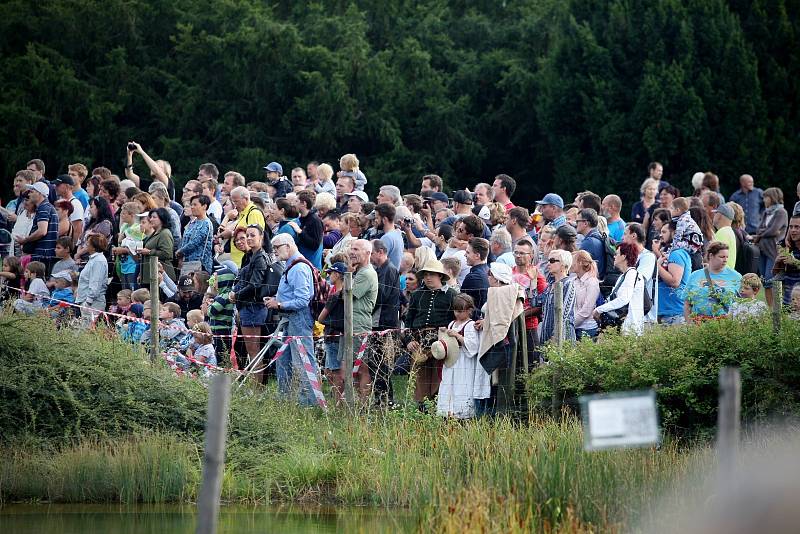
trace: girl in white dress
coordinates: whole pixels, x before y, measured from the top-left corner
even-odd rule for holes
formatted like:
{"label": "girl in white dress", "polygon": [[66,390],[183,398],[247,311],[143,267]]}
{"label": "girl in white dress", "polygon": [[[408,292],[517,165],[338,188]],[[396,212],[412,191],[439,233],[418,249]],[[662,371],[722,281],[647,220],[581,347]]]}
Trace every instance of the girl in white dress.
{"label": "girl in white dress", "polygon": [[459,294],[454,298],[453,308],[456,319],[449,324],[446,332],[458,341],[459,349],[458,359],[450,366],[444,365],[442,369],[442,379],[439,389],[436,412],[440,415],[458,418],[469,418],[475,416],[475,409],[473,397],[473,390],[477,365],[482,373],[486,374],[476,358],[480,343],[479,336],[471,319],[474,308],[474,301],[469,295]]}

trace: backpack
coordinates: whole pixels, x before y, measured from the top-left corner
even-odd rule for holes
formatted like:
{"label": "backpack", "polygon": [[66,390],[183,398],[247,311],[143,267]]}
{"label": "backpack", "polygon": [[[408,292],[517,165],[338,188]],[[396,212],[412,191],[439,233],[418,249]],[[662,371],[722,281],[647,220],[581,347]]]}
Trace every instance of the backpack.
{"label": "backpack", "polygon": [[305,258],[298,258],[288,265],[283,274],[288,282],[288,273],[292,267],[299,263],[303,263],[309,266],[312,271],[312,275],[314,291],[310,304],[310,308],[314,319],[316,319],[324,308],[330,294],[330,284],[325,280],[320,271]]}
{"label": "backpack", "polygon": [[622,273],[614,266],[614,258],[616,254],[616,247],[606,233],[600,233],[605,255],[605,273],[599,273],[601,294],[607,298],[611,293]]}
{"label": "backpack", "polygon": [[760,251],[756,245],[746,240],[741,230],[735,230],[737,250],[735,269],[739,274],[754,273],[759,273],[760,257]]}

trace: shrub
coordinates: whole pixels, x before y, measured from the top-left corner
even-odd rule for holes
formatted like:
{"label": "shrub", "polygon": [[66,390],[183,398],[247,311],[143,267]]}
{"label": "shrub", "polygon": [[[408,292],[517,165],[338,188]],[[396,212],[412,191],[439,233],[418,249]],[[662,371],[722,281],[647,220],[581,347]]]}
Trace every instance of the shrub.
{"label": "shrub", "polygon": [[652,388],[656,389],[662,424],[670,431],[679,435],[697,435],[715,426],[718,391],[718,370],[724,366],[740,366],[742,382],[742,415],[747,422],[771,416],[795,416],[800,410],[800,323],[784,318],[779,334],[775,333],[768,317],[745,322],[728,319],[707,322],[700,325],[651,329],[640,337],[605,334],[595,343],[585,340],[572,347],[545,349],[551,364],[539,368],[528,377],[527,390],[531,403],[537,410],[550,411],[554,393],[559,405],[577,407],[577,397],[583,394]]}

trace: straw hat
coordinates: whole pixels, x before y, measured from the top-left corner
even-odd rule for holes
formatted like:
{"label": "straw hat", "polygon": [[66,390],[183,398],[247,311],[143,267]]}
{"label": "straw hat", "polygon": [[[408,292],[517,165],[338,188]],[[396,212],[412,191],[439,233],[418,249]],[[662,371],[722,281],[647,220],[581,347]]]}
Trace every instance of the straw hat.
{"label": "straw hat", "polygon": [[444,360],[444,365],[449,368],[455,364],[459,356],[459,345],[457,339],[449,334],[445,330],[440,330],[438,340],[431,345],[431,353],[434,358],[438,360]]}
{"label": "straw hat", "polygon": [[450,278],[450,276],[445,270],[442,263],[438,259],[431,258],[424,264],[422,268],[418,270],[418,275],[423,276],[425,272],[441,274],[443,278],[442,279],[443,282],[447,282]]}

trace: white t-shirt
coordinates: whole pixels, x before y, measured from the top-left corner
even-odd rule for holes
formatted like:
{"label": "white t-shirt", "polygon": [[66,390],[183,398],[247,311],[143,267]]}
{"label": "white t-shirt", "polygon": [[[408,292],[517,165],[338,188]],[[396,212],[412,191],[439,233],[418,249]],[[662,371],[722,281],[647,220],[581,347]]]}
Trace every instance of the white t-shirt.
{"label": "white t-shirt", "polygon": [[223,217],[223,209],[221,203],[217,199],[213,199],[209,206],[207,210],[208,215],[214,218],[217,223],[220,223]]}
{"label": "white t-shirt", "polygon": [[79,199],[73,196],[69,200],[73,207],[73,212],[69,215],[69,219],[70,223],[84,219],[84,209]]}
{"label": "white t-shirt", "polygon": [[36,278],[29,284],[28,292],[34,295],[34,302],[41,305],[43,299],[50,299],[50,292],[42,278]]}

